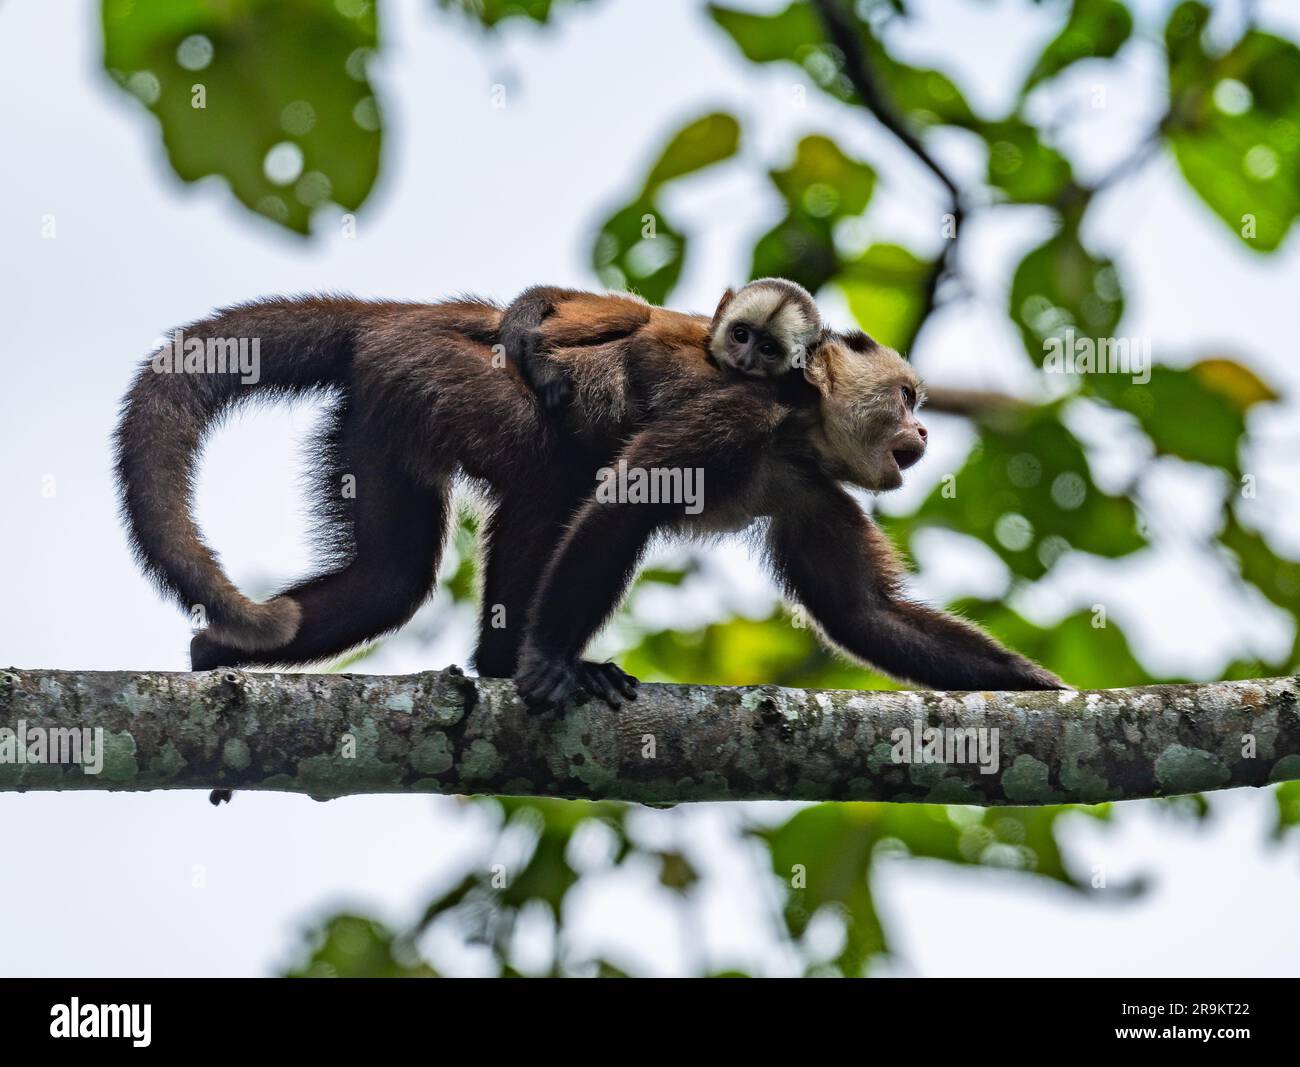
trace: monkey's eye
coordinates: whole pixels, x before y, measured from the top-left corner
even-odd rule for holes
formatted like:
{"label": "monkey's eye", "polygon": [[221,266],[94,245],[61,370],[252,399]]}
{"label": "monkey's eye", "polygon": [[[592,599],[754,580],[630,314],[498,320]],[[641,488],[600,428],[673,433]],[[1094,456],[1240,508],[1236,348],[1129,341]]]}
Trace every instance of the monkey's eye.
{"label": "monkey's eye", "polygon": [[749,339],[749,332],[744,326],[738,325],[733,328],[731,332],[732,340],[739,344],[745,344]]}
{"label": "monkey's eye", "polygon": [[775,357],[778,353],[776,345],[769,340],[760,344],[759,349],[760,354],[766,357],[771,358]]}
{"label": "monkey's eye", "polygon": [[909,408],[914,408],[916,401],[916,395],[914,390],[908,386],[902,386],[901,391],[904,403]]}

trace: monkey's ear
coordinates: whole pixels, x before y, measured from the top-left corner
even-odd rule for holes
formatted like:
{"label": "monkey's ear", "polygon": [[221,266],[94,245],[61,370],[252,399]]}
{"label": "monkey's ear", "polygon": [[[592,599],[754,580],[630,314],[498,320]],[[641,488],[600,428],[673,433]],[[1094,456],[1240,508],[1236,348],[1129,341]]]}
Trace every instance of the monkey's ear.
{"label": "monkey's ear", "polygon": [[735,290],[729,287],[725,291],[715,311],[713,318],[716,323],[724,310],[731,301],[735,295]]}
{"label": "monkey's ear", "polygon": [[802,369],[805,379],[824,397],[828,397],[832,391],[835,377],[832,362],[834,346],[829,344],[820,344],[807,354]]}

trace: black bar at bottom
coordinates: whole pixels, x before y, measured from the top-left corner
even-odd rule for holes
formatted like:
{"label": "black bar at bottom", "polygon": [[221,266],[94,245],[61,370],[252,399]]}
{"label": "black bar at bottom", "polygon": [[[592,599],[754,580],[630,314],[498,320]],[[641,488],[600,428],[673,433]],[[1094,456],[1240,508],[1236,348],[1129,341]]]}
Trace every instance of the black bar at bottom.
{"label": "black bar at bottom", "polygon": [[[431,1053],[467,1042],[487,1055],[506,1051],[513,1040],[536,1055],[543,1051],[542,1034],[563,1035],[563,1054],[576,1059],[609,1053],[610,1028],[651,1041],[654,1031],[682,1053],[683,1019],[724,1041],[773,1040],[812,1051],[886,1036],[923,1052],[1049,1047],[1074,1052],[1117,1046],[1224,1047],[1259,1041],[1296,1047],[1300,979],[1003,979],[999,980],[919,979],[804,983],[803,995],[787,981],[710,980],[706,997],[684,981],[587,982],[580,990],[551,983],[513,982],[493,987],[482,981],[67,979],[0,980],[5,1057],[18,1064],[23,1051],[46,1053],[73,1046],[93,1055],[108,1048],[135,1055],[184,1052],[245,1057],[252,1051],[340,1056],[352,1050],[374,1053],[406,1041]],[[773,997],[771,1014],[757,1016],[765,996]]]}

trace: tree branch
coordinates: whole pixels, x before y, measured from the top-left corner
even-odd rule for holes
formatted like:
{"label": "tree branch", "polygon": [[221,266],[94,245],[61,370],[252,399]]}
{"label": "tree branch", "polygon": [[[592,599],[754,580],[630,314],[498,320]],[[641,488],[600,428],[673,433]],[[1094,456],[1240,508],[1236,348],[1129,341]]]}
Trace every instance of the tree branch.
{"label": "tree branch", "polygon": [[1007,412],[1025,411],[1033,407],[1032,403],[1016,396],[995,391],[940,386],[927,384],[925,410],[977,419]]}
{"label": "tree branch", "polygon": [[[229,788],[297,792],[324,798],[367,793],[490,793],[673,802],[697,800],[824,799],[1032,805],[1162,796],[1300,778],[1300,689],[1296,678],[1080,692],[980,693],[846,691],[644,685],[639,699],[617,711],[593,701],[539,716],[524,709],[508,680],[470,678],[452,668],[409,676],[127,672],[0,671],[0,790]],[[959,739],[980,740],[960,762],[961,747],[942,752],[949,762],[914,760],[929,737],[906,735],[937,727],[941,752]],[[77,758],[91,767],[102,756],[99,773],[46,761],[74,738],[85,743]]]}

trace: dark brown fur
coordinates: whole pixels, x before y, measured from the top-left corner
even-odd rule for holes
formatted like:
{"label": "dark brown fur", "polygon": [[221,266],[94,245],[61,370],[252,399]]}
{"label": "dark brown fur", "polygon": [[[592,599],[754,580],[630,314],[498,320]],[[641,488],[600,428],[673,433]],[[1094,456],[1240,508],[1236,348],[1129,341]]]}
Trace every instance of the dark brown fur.
{"label": "dark brown fur", "polygon": [[[493,365],[501,309],[479,300],[426,305],[319,298],[269,300],[227,309],[186,329],[189,337],[259,337],[262,348],[261,382],[246,387],[230,375],[158,375],[146,364],[125,399],[116,447],[123,506],[137,554],[148,572],[187,608],[202,603],[212,626],[193,640],[193,666],[288,665],[330,658],[403,624],[432,590],[447,523],[449,489],[457,477],[475,481],[495,508],[485,527],[484,610],[475,662],[483,675],[514,676],[529,703],[551,706],[582,686],[615,703],[635,693],[635,684],[615,668],[579,662],[581,651],[618,604],[651,535],[732,531],[767,518],[773,570],[840,646],[896,675],[943,688],[1042,688],[1060,685],[1053,676],[958,620],[901,598],[896,559],[882,535],[837,483],[843,481],[875,490],[893,488],[925,442],[901,390],[917,385],[909,367],[889,351],[828,338],[804,372],[769,380],[747,378],[712,362],[704,351],[710,319],[658,309],[633,299],[581,294],[553,301],[536,330],[547,362],[573,385],[565,419],[548,419],[524,380]],[[195,459],[209,428],[239,402],[301,393],[329,397],[333,410],[316,452],[316,508],[323,556],[320,573],[285,590],[268,605],[256,605],[233,588],[188,514]],[[704,511],[690,516],[681,502],[606,504],[593,495],[598,470],[621,460],[634,468],[699,469],[704,479]],[[354,500],[339,491],[345,473],[357,477]],[[493,626],[495,605],[505,607],[505,627]]]}
{"label": "dark brown fur", "polygon": [[922,398],[920,383],[907,363],[863,334],[825,335],[802,374],[761,381],[738,374],[707,356],[711,319],[651,307],[633,298],[533,289],[528,317],[534,366],[566,381],[571,398],[560,419],[564,434],[605,451],[614,445],[629,468],[698,468],[704,472],[706,506],[700,516],[687,516],[680,505],[584,503],[542,577],[518,676],[523,692],[542,702],[573,684],[567,668],[617,605],[651,536],[665,532],[690,535],[742,529],[757,519],[767,519],[771,566],[789,595],[803,602],[834,643],[896,676],[943,688],[1035,688],[1060,686],[1059,680],[961,620],[905,599],[901,592],[901,567],[886,539],[837,483],[846,482],[874,491],[891,490],[925,449],[925,433],[912,410]]}

